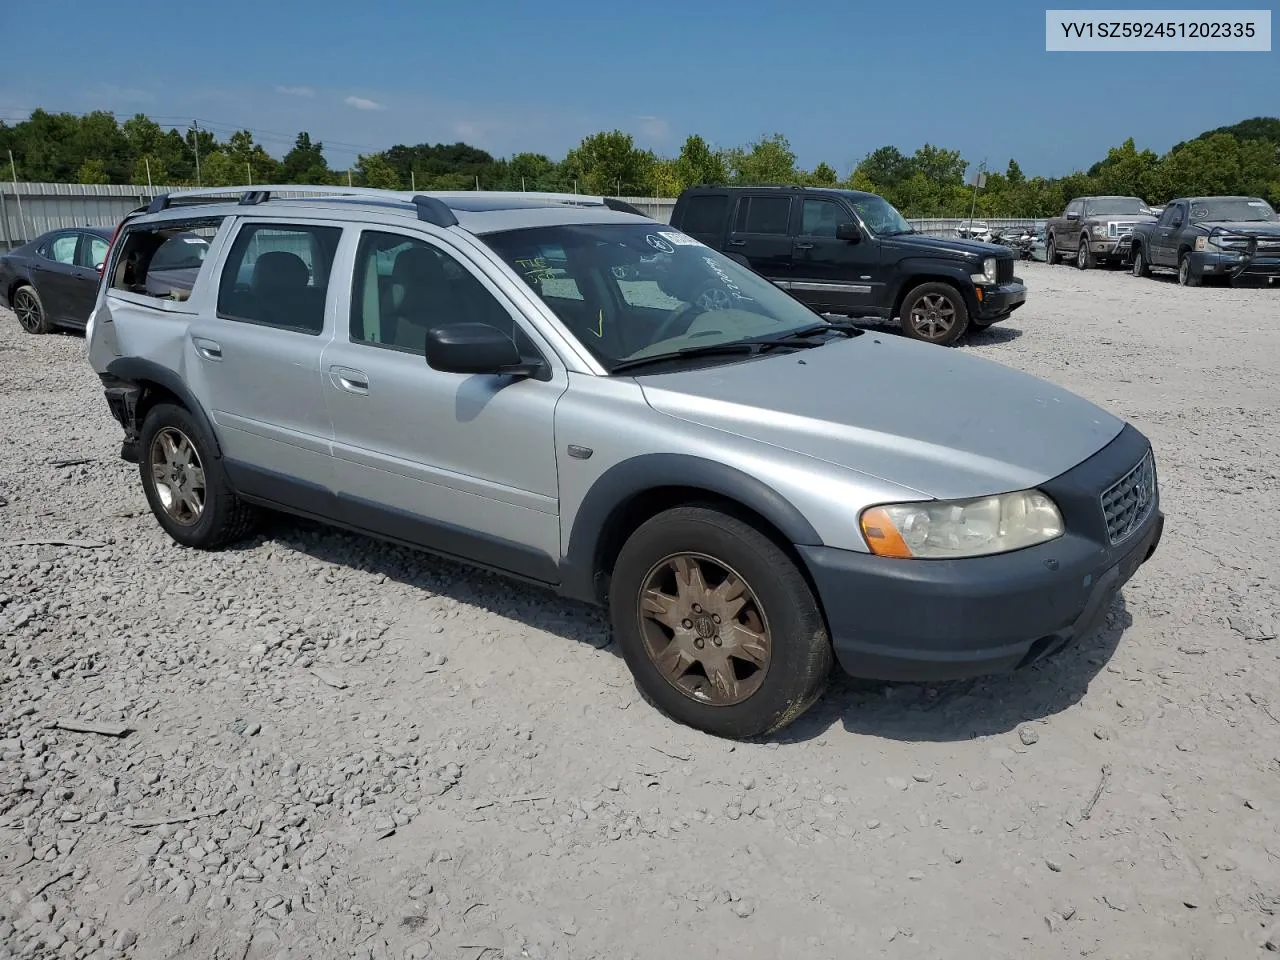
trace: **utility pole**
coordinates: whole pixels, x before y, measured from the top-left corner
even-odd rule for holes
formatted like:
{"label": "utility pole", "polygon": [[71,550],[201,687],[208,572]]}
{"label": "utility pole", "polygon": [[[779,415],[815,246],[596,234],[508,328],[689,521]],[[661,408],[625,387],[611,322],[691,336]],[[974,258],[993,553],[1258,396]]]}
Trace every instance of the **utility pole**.
{"label": "utility pole", "polygon": [[146,168],[149,191],[153,188],[152,178],[149,163],[149,157],[144,157],[144,161]]}
{"label": "utility pole", "polygon": [[416,192],[416,179],[415,172],[411,167],[411,192]]}
{"label": "utility pole", "polygon": [[199,144],[198,138],[199,132],[198,121],[193,119],[192,124],[194,150],[197,180],[197,185],[202,186],[201,172],[200,167]]}
{"label": "utility pole", "polygon": [[985,165],[985,159],[980,165],[972,180],[974,189],[968,226],[971,232],[973,227],[973,220],[976,210],[976,198],[979,190],[986,182]]}
{"label": "utility pole", "polygon": [[253,183],[252,179],[252,175],[251,164],[246,160],[247,182],[251,187]]}
{"label": "utility pole", "polygon": [[21,196],[18,187],[18,182],[16,170],[16,165],[11,148],[8,152],[11,166],[12,177],[14,185],[15,199],[17,203],[19,220],[24,244],[28,242],[28,238],[25,221],[22,210]]}

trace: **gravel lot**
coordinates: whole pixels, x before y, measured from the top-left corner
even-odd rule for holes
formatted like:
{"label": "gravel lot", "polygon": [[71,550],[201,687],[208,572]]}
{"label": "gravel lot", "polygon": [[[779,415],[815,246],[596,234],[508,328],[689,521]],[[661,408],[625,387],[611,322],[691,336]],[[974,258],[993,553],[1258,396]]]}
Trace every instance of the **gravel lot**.
{"label": "gravel lot", "polygon": [[[150,515],[77,335],[29,336],[0,316],[0,956],[191,958],[792,958],[1250,958],[1280,947],[1280,559],[1279,290],[1192,289],[1117,273],[1025,264],[1029,306],[963,348],[1054,380],[1131,419],[1155,442],[1168,524],[1161,550],[1122,593],[1103,633],[1051,663],[1016,676],[930,688],[839,683],[813,711],[773,743],[730,745],[667,722],[640,700],[598,614],[486,575],[363,539],[281,519],[245,548],[208,556],[172,545]],[[125,737],[58,729],[59,719],[128,724]]]}

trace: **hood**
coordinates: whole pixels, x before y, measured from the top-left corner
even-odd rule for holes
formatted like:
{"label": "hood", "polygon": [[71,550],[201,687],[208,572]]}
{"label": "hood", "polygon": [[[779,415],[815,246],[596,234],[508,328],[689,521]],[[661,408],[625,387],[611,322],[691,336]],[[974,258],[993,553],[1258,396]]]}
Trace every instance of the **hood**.
{"label": "hood", "polygon": [[1196,221],[1196,225],[1211,230],[1219,230],[1234,233],[1238,232],[1255,233],[1270,235],[1280,235],[1280,221]]}
{"label": "hood", "polygon": [[883,245],[897,246],[910,253],[916,251],[935,256],[942,252],[949,253],[956,259],[980,259],[988,257],[1010,257],[1009,248],[1000,245],[973,240],[934,237],[921,234],[905,234],[880,238]]}
{"label": "hood", "polygon": [[1048,382],[958,350],[870,333],[819,347],[675,373],[637,377],[649,405],[670,417],[747,437],[943,499],[974,497],[1033,487],[1070,469],[1109,443],[1123,428],[1124,422],[1082,398]]}

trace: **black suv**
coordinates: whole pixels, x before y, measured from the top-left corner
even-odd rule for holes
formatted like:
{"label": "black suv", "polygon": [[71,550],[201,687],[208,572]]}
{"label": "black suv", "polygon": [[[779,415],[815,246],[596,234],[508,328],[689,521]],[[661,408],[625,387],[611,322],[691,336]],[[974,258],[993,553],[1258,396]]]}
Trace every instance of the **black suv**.
{"label": "black suv", "polygon": [[671,219],[672,226],[747,265],[819,313],[901,320],[907,335],[936,345],[953,343],[971,326],[982,329],[1004,319],[1025,302],[1026,288],[1014,273],[1014,256],[1007,247],[979,242],[931,237],[916,232],[893,206],[878,195],[850,190],[797,187],[702,187],[687,188],[678,198]]}

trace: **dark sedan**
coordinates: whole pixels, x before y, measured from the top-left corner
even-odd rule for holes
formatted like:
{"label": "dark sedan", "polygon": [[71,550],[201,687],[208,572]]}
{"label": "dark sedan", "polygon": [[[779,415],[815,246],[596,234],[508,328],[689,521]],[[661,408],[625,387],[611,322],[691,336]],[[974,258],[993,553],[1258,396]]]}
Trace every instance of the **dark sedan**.
{"label": "dark sedan", "polygon": [[112,228],[78,227],[51,231],[0,258],[0,306],[8,306],[14,311],[23,329],[34,334],[47,333],[59,327],[83,330],[93,307],[100,276],[99,270],[107,254]]}

